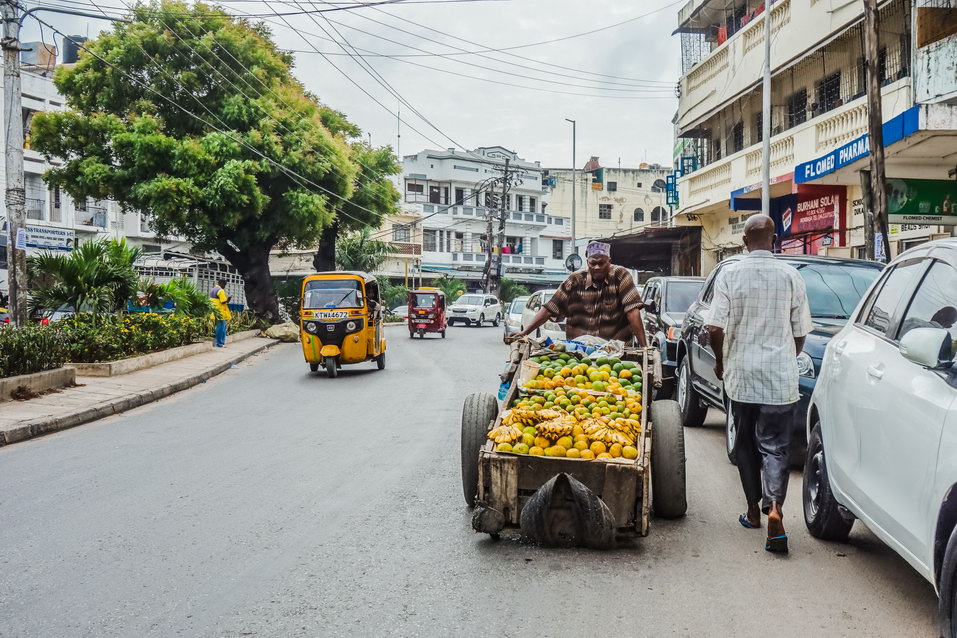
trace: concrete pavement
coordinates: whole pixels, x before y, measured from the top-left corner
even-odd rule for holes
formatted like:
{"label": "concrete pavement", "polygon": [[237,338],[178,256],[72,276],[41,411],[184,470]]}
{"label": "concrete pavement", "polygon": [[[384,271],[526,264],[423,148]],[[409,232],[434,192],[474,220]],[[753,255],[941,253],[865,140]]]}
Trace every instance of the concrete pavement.
{"label": "concrete pavement", "polygon": [[276,347],[255,363],[158,403],[79,428],[0,449],[0,635],[21,636],[629,636],[935,636],[936,598],[932,586],[858,523],[847,545],[823,543],[807,536],[800,513],[800,475],[794,474],[786,513],[793,553],[785,558],[762,551],[762,532],[745,530],[735,520],[743,505],[736,471],[726,460],[719,418],[687,433],[689,512],[685,520],[652,520],[651,534],[632,547],[612,552],[546,550],[472,533],[462,495],[459,462],[459,417],[465,393],[495,390],[506,352],[499,329],[454,327],[446,338],[408,339],[401,330],[390,334],[388,369],[379,373],[373,364],[345,367],[337,380],[311,375],[295,347]]}

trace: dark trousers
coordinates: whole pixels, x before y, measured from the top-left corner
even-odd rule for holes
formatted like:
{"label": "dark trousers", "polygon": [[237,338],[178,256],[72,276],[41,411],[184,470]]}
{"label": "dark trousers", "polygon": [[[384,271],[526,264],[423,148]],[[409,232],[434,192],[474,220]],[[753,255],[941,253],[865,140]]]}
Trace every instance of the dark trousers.
{"label": "dark trousers", "polygon": [[733,416],[737,430],[735,444],[735,456],[744,492],[749,504],[757,503],[763,498],[762,510],[767,513],[773,500],[782,505],[786,497],[789,475],[789,451],[792,435],[792,420],[795,404],[773,405],[732,402]]}

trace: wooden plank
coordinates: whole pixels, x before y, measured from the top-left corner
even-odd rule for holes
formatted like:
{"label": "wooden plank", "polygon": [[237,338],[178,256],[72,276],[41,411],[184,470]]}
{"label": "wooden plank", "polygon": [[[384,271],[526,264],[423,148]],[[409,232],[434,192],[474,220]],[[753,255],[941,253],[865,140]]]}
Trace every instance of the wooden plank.
{"label": "wooden plank", "polygon": [[638,468],[634,464],[612,463],[604,463],[605,468],[604,485],[602,492],[602,499],[609,508],[615,519],[617,527],[626,527],[634,524],[633,518],[636,512],[636,500],[639,478]]}
{"label": "wooden plank", "polygon": [[644,460],[642,464],[641,489],[641,499],[638,504],[639,506],[639,514],[637,518],[637,530],[640,536],[647,536],[649,532],[650,511],[651,503],[650,467],[652,444],[652,437],[648,437],[645,442],[645,450],[642,456]]}
{"label": "wooden plank", "polygon": [[538,489],[554,476],[560,473],[567,473],[574,477],[600,496],[604,486],[605,462],[536,456],[520,456],[518,467],[518,488],[523,491],[534,491]]}
{"label": "wooden plank", "polygon": [[503,513],[507,521],[515,525],[519,523],[518,491],[517,468],[517,457],[511,455],[497,454],[488,457],[489,487],[485,501],[487,505]]}

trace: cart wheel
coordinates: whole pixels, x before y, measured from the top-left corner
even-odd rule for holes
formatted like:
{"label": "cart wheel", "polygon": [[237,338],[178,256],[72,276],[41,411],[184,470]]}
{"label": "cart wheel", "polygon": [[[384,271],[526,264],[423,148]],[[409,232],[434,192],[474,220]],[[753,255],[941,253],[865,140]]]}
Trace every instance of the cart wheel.
{"label": "cart wheel", "polygon": [[332,357],[327,357],[325,360],[325,366],[328,378],[336,378],[338,373],[338,368],[336,359]]}
{"label": "cart wheel", "polygon": [[309,365],[310,371],[314,373],[318,371],[319,367],[319,363],[309,363]]}
{"label": "cart wheel", "polygon": [[386,352],[382,352],[376,359],[377,369],[380,370],[384,370],[386,366]]}
{"label": "cart wheel", "polygon": [[486,440],[489,427],[496,416],[498,411],[498,402],[493,395],[486,393],[476,393],[468,396],[465,401],[463,409],[461,425],[461,458],[463,489],[466,503],[470,507],[474,506],[477,494],[478,480],[478,452]]}
{"label": "cart wheel", "polygon": [[682,424],[680,411],[677,402],[669,400],[653,401],[651,408],[652,430],[652,456],[650,460],[653,496],[652,505],[657,516],[670,519],[684,516],[687,510],[684,430]]}

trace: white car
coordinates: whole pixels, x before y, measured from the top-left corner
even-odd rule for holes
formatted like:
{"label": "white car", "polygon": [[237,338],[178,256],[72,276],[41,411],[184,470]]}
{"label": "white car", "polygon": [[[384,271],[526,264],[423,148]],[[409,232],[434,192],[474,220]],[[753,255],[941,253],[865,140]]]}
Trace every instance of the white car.
{"label": "white car", "polygon": [[[534,292],[529,298],[522,313],[522,330],[531,323],[542,307],[545,304],[550,300],[557,291],[556,289],[548,289]],[[537,329],[534,336],[539,337],[549,337],[555,340],[561,340],[565,339],[565,330],[564,321],[558,323],[551,321],[547,321],[544,325]]]}
{"label": "white car", "polygon": [[804,473],[803,498],[805,520],[811,535],[828,540],[846,541],[855,519],[859,519],[938,589],[942,636],[957,636],[954,613],[957,590],[957,442],[957,365],[954,360],[957,343],[957,238],[923,244],[900,255],[884,271],[862,299],[847,325],[829,342],[808,413],[808,449]]}
{"label": "white car", "polygon": [[508,337],[520,331],[521,331],[523,311],[526,303],[529,298],[528,295],[514,298],[508,305],[505,318],[504,327],[504,334],[503,338],[507,344]]}
{"label": "white car", "polygon": [[449,310],[447,321],[449,326],[459,323],[480,327],[487,322],[491,322],[493,326],[498,326],[504,314],[501,304],[495,296],[477,293],[468,293],[461,296],[453,302]]}
{"label": "white car", "polygon": [[402,318],[407,319],[409,315],[409,310],[407,305],[401,305],[394,308],[390,311],[394,316]]}

